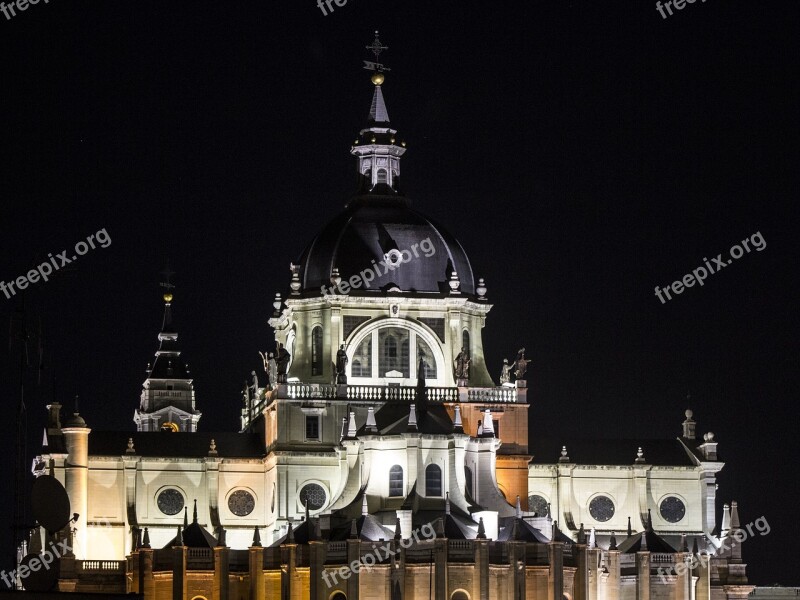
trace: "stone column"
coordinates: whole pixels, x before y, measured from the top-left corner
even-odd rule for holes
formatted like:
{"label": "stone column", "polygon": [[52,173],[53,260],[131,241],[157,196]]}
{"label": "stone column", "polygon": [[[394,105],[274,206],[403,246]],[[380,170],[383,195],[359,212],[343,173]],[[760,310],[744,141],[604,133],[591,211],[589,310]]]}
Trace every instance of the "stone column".
{"label": "stone column", "polygon": [[[352,570],[350,576],[347,580],[347,591],[346,595],[349,600],[359,600],[359,583],[360,577],[359,572]],[[347,561],[349,565],[360,560],[361,543],[360,538],[351,538],[347,540]]]}
{"label": "stone column", "polygon": [[563,542],[555,541],[548,542],[548,552],[550,569],[548,579],[549,587],[548,600],[562,600],[563,596]]}
{"label": "stone column", "polygon": [[435,594],[435,598],[449,598],[449,593],[447,583],[448,540],[445,538],[437,538],[434,541]]}
{"label": "stone column", "polygon": [[[265,592],[265,586],[263,572],[263,559],[264,549],[260,546],[252,546],[248,548],[249,556],[250,595],[250,600],[263,600]],[[290,556],[292,564],[294,561],[294,545],[291,545]]]}
{"label": "stone column", "polygon": [[471,597],[477,600],[489,600],[489,568],[488,545],[488,540],[484,539],[475,539],[475,565],[473,581],[473,590]]}
{"label": "stone column", "polygon": [[229,547],[218,546],[213,549],[214,555],[214,589],[213,596],[214,600],[228,600],[229,596]]}
{"label": "stone column", "polygon": [[152,549],[148,548],[141,548],[139,551],[139,593],[144,595],[145,600],[155,600],[155,584],[153,576],[153,571],[154,553]]}
{"label": "stone column", "polygon": [[86,425],[78,425],[82,420],[76,414],[72,422],[77,425],[62,428],[67,452],[67,458],[65,466],[65,487],[69,498],[72,513],[78,513],[80,521],[76,526],[77,532],[71,545],[72,551],[76,559],[85,559],[87,547],[88,513],[88,441],[90,430]]}
{"label": "stone column", "polygon": [[620,596],[621,569],[620,564],[620,552],[616,550],[609,550],[607,557],[607,567],[609,571],[609,574],[606,585],[606,592],[605,596],[606,600],[619,600]]}
{"label": "stone column", "polygon": [[636,553],[637,581],[637,593],[636,600],[650,600],[650,561],[651,557],[649,551],[641,551]]}
{"label": "stone column", "polygon": [[187,588],[186,569],[187,547],[183,546],[177,546],[172,548],[173,571],[173,591],[172,596],[173,600],[187,600]]}
{"label": "stone column", "polygon": [[575,544],[576,567],[577,567],[574,580],[574,600],[589,600],[589,584],[588,555],[588,548],[586,544]]}
{"label": "stone column", "polygon": [[[327,600],[327,596],[325,592],[327,588],[322,581],[322,574],[324,570],[325,557],[327,545],[326,543],[318,540],[309,540],[310,560],[310,600]],[[312,523],[308,524],[313,527]]]}

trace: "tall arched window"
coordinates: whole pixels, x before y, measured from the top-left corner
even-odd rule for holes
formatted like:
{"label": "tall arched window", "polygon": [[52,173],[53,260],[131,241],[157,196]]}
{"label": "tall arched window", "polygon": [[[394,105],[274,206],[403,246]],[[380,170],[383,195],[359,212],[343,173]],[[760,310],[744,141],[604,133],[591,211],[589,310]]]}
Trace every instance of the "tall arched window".
{"label": "tall arched window", "polygon": [[311,340],[311,366],[312,376],[322,375],[323,363],[322,353],[323,341],[323,331],[321,326],[317,326],[312,329]]}
{"label": "tall arched window", "polygon": [[470,335],[467,330],[463,330],[462,335],[462,347],[466,349],[467,353],[471,356],[472,354],[470,342]]}
{"label": "tall arched window", "polygon": [[442,472],[440,467],[434,463],[427,466],[425,473],[426,489],[426,496],[433,496],[442,497]]}
{"label": "tall arched window", "polygon": [[378,377],[385,377],[388,372],[396,371],[401,373],[403,377],[409,377],[410,372],[409,355],[409,338],[410,332],[406,329],[395,327],[380,329],[378,336],[379,340],[379,368]]}
{"label": "tall arched window", "polygon": [[404,495],[403,476],[403,468],[399,465],[395,465],[391,467],[389,474],[389,497],[401,497]]}
{"label": "tall arched window", "polygon": [[466,492],[470,497],[474,497],[473,478],[473,474],[472,470],[469,466],[465,466],[465,482]]}
{"label": "tall arched window", "polygon": [[436,365],[433,353],[430,347],[419,335],[416,340],[417,350],[417,358],[416,362],[417,366],[421,357],[423,361],[425,370],[425,379],[436,379],[437,375]]}

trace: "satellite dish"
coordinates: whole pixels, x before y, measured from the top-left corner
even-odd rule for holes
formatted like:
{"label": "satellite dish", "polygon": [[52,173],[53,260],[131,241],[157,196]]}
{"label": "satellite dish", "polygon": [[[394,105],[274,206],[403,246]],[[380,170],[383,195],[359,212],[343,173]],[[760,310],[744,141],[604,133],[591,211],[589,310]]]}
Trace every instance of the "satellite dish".
{"label": "satellite dish", "polygon": [[37,522],[49,532],[53,533],[62,530],[71,520],[69,497],[63,485],[54,477],[50,475],[42,475],[35,480],[32,489],[31,500],[33,516]]}
{"label": "satellite dish", "polygon": [[38,554],[29,554],[24,557],[20,563],[20,567],[27,567],[29,571],[25,578],[21,579],[23,585],[26,591],[39,592],[46,592],[52,590],[56,583],[59,575],[59,563],[49,551],[44,554],[51,554],[47,558],[50,562],[46,564],[42,559],[44,555]]}

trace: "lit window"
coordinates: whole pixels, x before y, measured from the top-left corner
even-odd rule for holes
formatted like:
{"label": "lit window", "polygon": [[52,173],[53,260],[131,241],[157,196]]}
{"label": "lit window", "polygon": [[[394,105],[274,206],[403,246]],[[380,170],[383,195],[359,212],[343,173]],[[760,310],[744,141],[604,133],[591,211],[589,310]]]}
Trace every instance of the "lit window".
{"label": "lit window", "polygon": [[430,347],[421,337],[417,336],[416,338],[417,354],[417,366],[421,357],[423,361],[426,379],[436,379],[437,375],[436,365],[433,353]]}
{"label": "lit window", "polygon": [[360,344],[356,350],[352,361],[351,372],[351,376],[356,377],[372,377],[372,363],[371,359],[372,347],[372,341],[371,336],[367,336]]}
{"label": "lit window", "polygon": [[391,371],[401,372],[402,377],[410,377],[409,350],[409,346],[410,332],[405,329],[392,327],[379,330],[379,376],[382,377]]}
{"label": "lit window", "polygon": [[388,181],[388,174],[386,170],[384,169],[379,169],[377,172],[377,183],[387,183]]}
{"label": "lit window", "polygon": [[473,478],[473,474],[472,470],[469,466],[465,466],[465,472],[466,492],[470,497],[474,497]]}
{"label": "lit window", "polygon": [[426,496],[433,496],[442,497],[442,472],[440,466],[433,464],[429,464],[425,471],[426,483]]}
{"label": "lit window", "polygon": [[403,468],[399,465],[395,465],[390,469],[389,476],[389,497],[402,497],[404,492],[403,479]]}

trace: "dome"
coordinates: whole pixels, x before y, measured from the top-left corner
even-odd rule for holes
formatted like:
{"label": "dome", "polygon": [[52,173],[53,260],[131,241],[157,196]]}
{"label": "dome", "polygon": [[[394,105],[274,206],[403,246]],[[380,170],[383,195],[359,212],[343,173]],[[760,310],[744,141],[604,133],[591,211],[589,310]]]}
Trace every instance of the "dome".
{"label": "dome", "polygon": [[387,187],[388,194],[372,193],[355,197],[342,213],[325,226],[306,249],[301,257],[299,274],[301,279],[303,294],[311,296],[321,294],[321,286],[331,287],[331,271],[337,267],[343,283],[364,272],[363,279],[375,278],[359,288],[351,291],[351,295],[365,295],[398,290],[408,293],[425,293],[450,294],[449,280],[453,271],[457,272],[462,293],[474,295],[475,287],[472,269],[466,254],[459,242],[438,224],[410,208],[405,197],[394,195]]}

